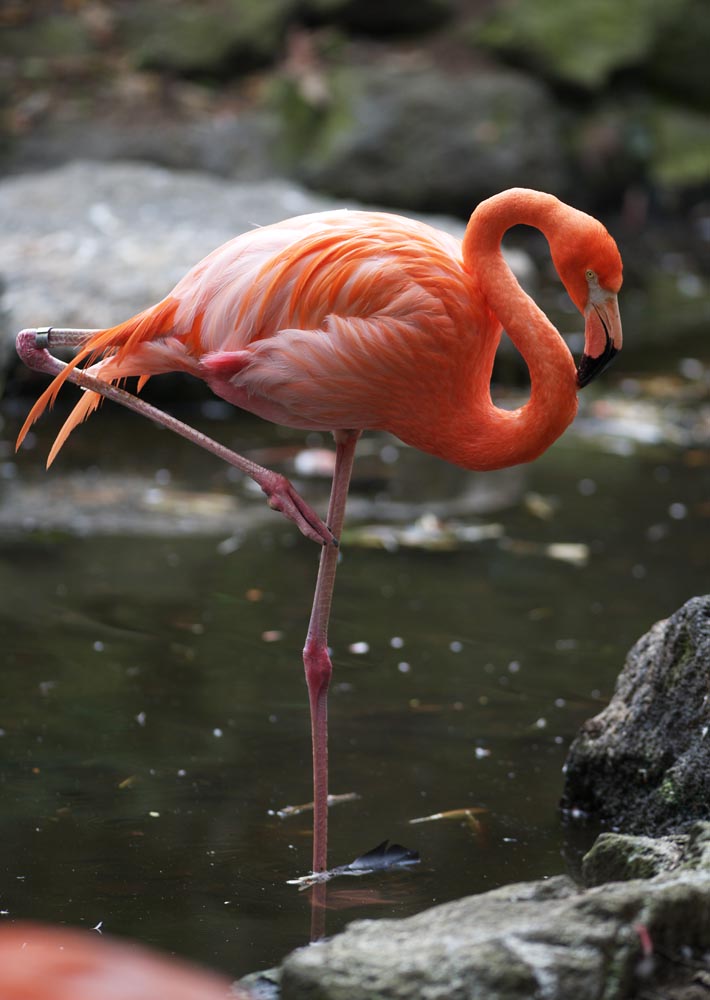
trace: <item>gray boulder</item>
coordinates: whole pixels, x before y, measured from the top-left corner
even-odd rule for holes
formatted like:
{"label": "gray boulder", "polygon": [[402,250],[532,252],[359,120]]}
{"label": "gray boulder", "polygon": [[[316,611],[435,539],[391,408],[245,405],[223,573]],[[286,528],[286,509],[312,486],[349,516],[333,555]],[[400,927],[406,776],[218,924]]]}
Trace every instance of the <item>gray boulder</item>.
{"label": "gray boulder", "polygon": [[565,769],[564,805],[567,809],[593,813],[607,823],[629,833],[657,833],[682,830],[696,820],[710,818],[710,595],[691,599],[669,619],[657,623],[630,651],[609,706],[585,724],[570,749]]}

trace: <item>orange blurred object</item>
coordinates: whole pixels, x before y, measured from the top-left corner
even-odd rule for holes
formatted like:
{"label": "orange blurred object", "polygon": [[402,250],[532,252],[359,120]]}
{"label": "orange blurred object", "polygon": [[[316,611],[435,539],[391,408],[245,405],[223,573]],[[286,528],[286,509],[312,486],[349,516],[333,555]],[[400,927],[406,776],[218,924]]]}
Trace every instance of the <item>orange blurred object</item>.
{"label": "orange blurred object", "polygon": [[250,1000],[247,991],[237,992],[228,979],[216,973],[204,971],[181,960],[159,955],[137,944],[103,937],[92,931],[51,927],[28,923],[18,923],[0,927],[0,999],[5,1000],[228,1000]]}

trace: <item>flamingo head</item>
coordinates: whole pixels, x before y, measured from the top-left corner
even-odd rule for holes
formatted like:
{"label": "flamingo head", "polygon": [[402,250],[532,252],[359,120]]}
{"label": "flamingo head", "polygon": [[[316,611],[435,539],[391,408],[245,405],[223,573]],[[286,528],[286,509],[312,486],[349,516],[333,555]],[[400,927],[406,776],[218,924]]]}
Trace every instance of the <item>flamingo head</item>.
{"label": "flamingo head", "polygon": [[617,298],[622,282],[622,261],[615,241],[598,221],[576,210],[569,210],[573,213],[556,246],[551,247],[555,266],[571,298],[585,319],[585,339],[584,352],[577,368],[577,383],[580,388],[586,386],[607,367],[622,346],[622,330]]}

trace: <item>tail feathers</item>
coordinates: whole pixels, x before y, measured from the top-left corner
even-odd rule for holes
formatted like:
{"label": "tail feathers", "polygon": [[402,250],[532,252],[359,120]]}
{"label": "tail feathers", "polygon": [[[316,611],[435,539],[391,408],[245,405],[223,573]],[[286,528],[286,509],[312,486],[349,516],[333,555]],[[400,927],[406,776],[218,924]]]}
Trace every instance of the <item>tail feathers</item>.
{"label": "tail feathers", "polygon": [[72,410],[59,432],[49,452],[46,465],[49,468],[63,446],[73,429],[88,418],[100,405],[102,398],[98,393],[91,391],[86,391]]}
{"label": "tail feathers", "polygon": [[[141,343],[168,335],[173,330],[175,314],[179,304],[179,300],[169,297],[153,307],[112,328],[100,331],[91,336],[77,354],[55,378],[34,404],[18,436],[16,448],[20,446],[29,430],[46,409],[51,409],[61,388],[72,372],[82,361],[88,361],[89,367],[101,357],[110,358],[115,371]],[[74,409],[61,431],[51,451],[47,465],[51,463],[73,428],[87,418],[98,406],[100,395],[88,391]],[[111,375],[107,370],[103,376],[109,381],[117,381],[120,375]],[[143,387],[149,376],[141,377],[139,389]]]}

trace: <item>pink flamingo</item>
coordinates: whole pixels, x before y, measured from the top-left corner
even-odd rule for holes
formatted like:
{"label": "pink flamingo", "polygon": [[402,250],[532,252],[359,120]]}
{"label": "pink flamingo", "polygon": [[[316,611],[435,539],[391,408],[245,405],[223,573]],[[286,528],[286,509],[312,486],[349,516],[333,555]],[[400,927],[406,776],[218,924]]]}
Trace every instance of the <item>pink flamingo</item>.
{"label": "pink flamingo", "polygon": [[[24,330],[17,339],[18,352],[29,366],[56,376],[27,417],[18,444],[67,379],[87,389],[62,428],[49,454],[49,465],[73,429],[94,410],[105,395],[169,427],[241,469],[262,487],[270,505],[292,519],[306,536],[323,544],[312,611],[303,655],[311,712],[314,788],[313,872],[325,871],[327,843],[327,694],[332,671],[327,636],[338,550],[356,442],[363,429],[387,430],[410,445],[471,470],[494,469],[534,460],[553,443],[575,417],[578,391],[603,369],[622,345],[617,295],[622,283],[622,262],[614,240],[597,220],[542,192],[514,188],[483,201],[472,214],[462,241],[417,221],[383,213],[336,211],[303,216],[251,231],[223,245],[195,266],[160,303],[108,330]],[[243,458],[119,388],[125,376],[139,376],[138,389],[153,375],[180,369],[204,380],[219,397],[266,419],[295,428],[334,432],[337,457],[325,524],[285,479]],[[538,228],[546,237],[557,273],[585,321],[585,348],[578,369],[554,325],[518,284],[500,252],[503,233],[518,223]],[[490,396],[490,382],[495,354],[503,327],[528,364],[531,386],[530,401],[512,412],[495,407]],[[47,348],[69,345],[80,350],[68,366],[51,356]]]}

